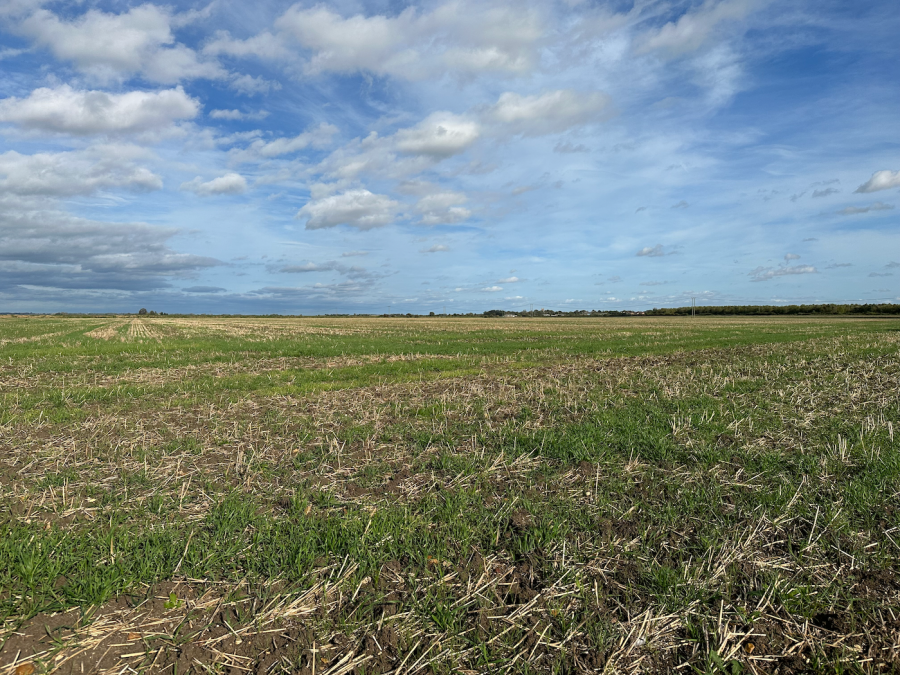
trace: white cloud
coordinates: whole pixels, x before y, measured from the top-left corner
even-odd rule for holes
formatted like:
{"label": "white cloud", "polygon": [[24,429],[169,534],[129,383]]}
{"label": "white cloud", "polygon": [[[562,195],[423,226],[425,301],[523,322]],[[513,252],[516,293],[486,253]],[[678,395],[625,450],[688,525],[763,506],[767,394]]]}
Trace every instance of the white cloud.
{"label": "white cloud", "polygon": [[660,51],[675,56],[694,51],[703,46],[723,22],[742,19],[752,11],[759,3],[753,0],[728,0],[718,3],[708,0],[697,11],[684,13],[677,21],[668,22],[658,29],[649,31],[636,40],[637,52],[642,53],[653,51]]}
{"label": "white cloud", "polygon": [[255,77],[245,74],[232,74],[230,78],[230,87],[239,93],[248,96],[266,94],[273,90],[277,91],[282,88],[280,83],[259,77]]}
{"label": "white cloud", "polygon": [[332,138],[338,131],[337,127],[327,123],[323,123],[314,129],[303,132],[292,138],[280,138],[267,142],[260,140],[254,142],[248,149],[262,157],[270,158],[299,151],[311,146],[318,149],[326,147],[330,144]]}
{"label": "white cloud", "polygon": [[800,259],[801,256],[796,254],[791,253],[787,253],[784,257],[784,260],[787,262],[794,260]]}
{"label": "white cloud", "polygon": [[562,132],[574,127],[598,122],[604,120],[604,112],[610,105],[610,97],[602,92],[582,92],[562,89],[531,96],[524,96],[511,92],[502,93],[496,104],[489,109],[488,116],[495,121],[504,124],[511,132],[534,136]]}
{"label": "white cloud", "polygon": [[636,256],[641,257],[660,257],[665,255],[662,244],[658,244],[652,247],[645,247],[639,250],[636,254]]}
{"label": "white cloud", "polygon": [[525,299],[522,297],[524,296],[516,295],[518,296],[513,296],[505,297],[504,299],[508,301],[519,300]]}
{"label": "white cloud", "polygon": [[209,116],[214,119],[220,119],[238,121],[252,120],[254,121],[264,119],[269,115],[268,111],[263,110],[253,113],[246,113],[236,109],[230,110],[215,109],[209,112]]}
{"label": "white cloud", "polygon": [[426,249],[423,249],[422,252],[427,253],[444,252],[451,251],[449,247],[445,245],[434,245]]}
{"label": "white cloud", "polygon": [[422,197],[416,205],[417,212],[421,214],[420,223],[424,225],[453,224],[467,220],[471,215],[471,211],[461,206],[468,200],[463,193],[449,192],[439,192]]}
{"label": "white cloud", "polygon": [[[381,179],[389,177],[402,180],[426,170],[440,162],[465,151],[480,137],[480,128],[478,123],[466,117],[446,112],[435,112],[415,126],[401,129],[392,135],[381,137],[374,131],[364,138],[356,139],[336,150],[319,165],[318,172],[340,181],[351,181],[363,174],[374,175]],[[420,191],[407,181],[401,186],[404,191],[408,186],[414,192]],[[421,192],[426,193],[434,191],[423,183]],[[459,221],[465,214],[457,211],[454,218]]]}
{"label": "white cloud", "polygon": [[281,38],[267,31],[245,40],[233,39],[227,31],[218,31],[214,39],[206,44],[203,49],[203,54],[214,55],[226,54],[230,56],[241,57],[253,56],[275,60],[289,60],[293,54],[285,45]]}
{"label": "white cloud", "polygon": [[375,72],[389,72],[403,67],[406,61],[416,58],[409,50],[410,41],[418,34],[416,11],[409,7],[394,19],[383,16],[366,17],[358,15],[346,19],[322,5],[307,9],[298,4],[291,7],[277,20],[276,27],[293,38],[302,46],[313,53],[306,66],[308,72],[315,73],[326,71],[349,72],[360,70],[371,70]]}
{"label": "white cloud", "polygon": [[498,280],[498,283],[502,283],[507,284],[512,283],[516,283],[521,281],[518,277],[514,276]]}
{"label": "white cloud", "polygon": [[486,287],[481,289],[482,292],[498,292],[503,290],[502,286],[498,286],[494,285],[495,286]]}
{"label": "white cloud", "polygon": [[79,135],[132,133],[160,130],[181,119],[191,119],[197,115],[200,105],[197,100],[187,95],[181,87],[155,92],[134,91],[122,94],[111,94],[100,91],[77,91],[65,84],[56,88],[38,88],[26,98],[7,98],[0,101],[0,121],[15,123],[27,129]]}
{"label": "white cloud", "polygon": [[900,171],[881,170],[874,173],[870,179],[858,187],[855,191],[857,193],[867,193],[894,188],[900,188]]}
{"label": "white cloud", "polygon": [[318,229],[334,227],[343,224],[365,230],[387,225],[394,221],[400,208],[400,203],[382,195],[374,194],[365,189],[354,189],[335,195],[328,196],[309,202],[300,209],[297,215],[298,219],[307,218],[306,229]]}
{"label": "white cloud", "polygon": [[173,18],[166,10],[151,4],[143,4],[121,14],[106,13],[93,9],[70,21],[64,21],[47,9],[39,9],[20,23],[19,30],[35,40],[37,44],[47,48],[59,59],[73,62],[79,69],[101,80],[115,79],[139,73],[151,81],[163,83],[175,83],[183,79],[204,78],[220,79],[227,76],[227,72],[215,61],[201,60],[193,50],[176,43],[170,27]]}
{"label": "white cloud", "polygon": [[329,261],[317,263],[311,261],[306,263],[298,265],[288,265],[280,267],[273,267],[272,270],[282,273],[308,273],[333,271],[353,279],[366,279],[373,280],[377,278],[381,275],[367,271],[365,268],[358,266],[348,266],[336,261]]}
{"label": "white cloud", "polygon": [[162,180],[149,170],[135,164],[135,160],[148,158],[152,156],[143,149],[130,145],[113,144],[94,146],[85,150],[27,155],[12,151],[0,154],[0,191],[13,195],[26,196],[36,195],[62,197],[92,194],[102,189],[123,188],[140,191],[158,190],[162,187]]}
{"label": "white cloud", "polygon": [[450,0],[425,13],[411,7],[394,16],[358,14],[346,17],[320,4],[310,8],[298,3],[289,8],[274,24],[275,32],[266,31],[246,40],[235,39],[223,31],[203,49],[209,55],[226,54],[242,57],[253,56],[288,63],[299,63],[302,70],[311,75],[327,72],[350,73],[364,71],[416,80],[439,76],[447,72],[465,74],[486,72],[524,74],[533,69],[539,61],[539,46],[545,32],[545,24],[540,13],[528,7],[487,5],[469,0]]}
{"label": "white cloud", "polygon": [[232,172],[208,181],[204,182],[200,176],[192,180],[181,184],[180,189],[193,192],[200,196],[210,196],[228,194],[240,194],[246,191],[247,185],[245,178],[242,175]]}
{"label": "white cloud", "polygon": [[464,117],[445,112],[437,112],[430,115],[416,126],[398,131],[394,137],[394,147],[399,151],[404,153],[429,156],[436,159],[442,159],[463,152],[477,140],[480,134],[480,129],[477,123]]}
{"label": "white cloud", "polygon": [[880,202],[876,202],[868,206],[862,207],[849,207],[835,212],[840,215],[856,215],[866,213],[873,211],[881,211],[894,209],[893,205]]}
{"label": "white cloud", "polygon": [[760,266],[750,272],[751,281],[756,282],[767,281],[779,277],[793,275],[812,274],[819,273],[815,267],[809,265],[793,266],[783,265],[776,268],[766,267]]}

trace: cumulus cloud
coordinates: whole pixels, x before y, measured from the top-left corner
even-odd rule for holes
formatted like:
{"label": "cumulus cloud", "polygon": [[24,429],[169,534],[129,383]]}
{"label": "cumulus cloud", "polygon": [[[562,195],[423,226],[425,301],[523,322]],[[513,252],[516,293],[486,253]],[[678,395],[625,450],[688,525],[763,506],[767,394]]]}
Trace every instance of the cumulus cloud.
{"label": "cumulus cloud", "polygon": [[854,193],[867,193],[894,188],[900,188],[900,171],[881,170],[874,173],[871,178],[856,189]]}
{"label": "cumulus cloud", "polygon": [[801,256],[796,254],[790,253],[786,253],[783,259],[787,262],[794,260],[800,259]]}
{"label": "cumulus cloud", "polygon": [[515,276],[510,277],[498,280],[498,283],[508,284],[511,283],[516,283],[521,281],[522,280]]}
{"label": "cumulus cloud", "polygon": [[136,160],[149,158],[147,151],[132,145],[109,144],[93,146],[85,150],[27,155],[12,151],[0,154],[0,190],[8,194],[27,196],[67,197],[92,194],[102,189],[121,188],[137,191],[147,191],[161,189],[162,180],[146,168],[136,164]]}
{"label": "cumulus cloud", "polygon": [[306,218],[306,229],[318,229],[334,227],[343,224],[362,230],[366,230],[387,225],[394,221],[401,207],[400,203],[384,195],[374,194],[365,189],[355,189],[338,194],[312,200],[302,207],[297,214],[298,219]]}
{"label": "cumulus cloud", "polygon": [[295,4],[275,22],[275,32],[266,32],[246,40],[237,40],[223,32],[205,49],[206,53],[251,56],[291,62],[299,59],[302,69],[309,74],[364,71],[413,79],[433,77],[445,72],[468,73],[491,72],[521,74],[530,71],[539,61],[538,43],[544,32],[540,14],[532,8],[490,5],[463,0],[454,0],[439,5],[427,13],[410,7],[395,16],[357,14],[348,18],[320,4],[310,8]]}
{"label": "cumulus cloud", "polygon": [[465,117],[446,112],[437,112],[430,115],[416,126],[398,131],[394,137],[394,147],[400,152],[418,155],[426,155],[439,160],[463,152],[477,140],[480,134],[480,129],[477,123]]}
{"label": "cumulus cloud", "polygon": [[55,88],[38,88],[25,98],[7,98],[0,101],[0,122],[12,122],[26,129],[78,135],[135,133],[159,130],[170,126],[178,120],[195,118],[201,106],[197,100],[187,95],[181,87],[155,92],[132,91],[122,94],[111,94],[100,91],[78,91],[66,84]]}
{"label": "cumulus cloud", "polygon": [[819,273],[815,267],[808,265],[792,266],[786,265],[782,265],[776,268],[760,266],[750,272],[751,281],[756,282],[766,281],[783,276],[810,274]]}
{"label": "cumulus cloud", "polygon": [[210,196],[228,194],[240,194],[246,191],[247,185],[245,178],[240,174],[232,172],[205,182],[199,176],[190,181],[181,184],[180,189],[193,192],[200,196]]}
{"label": "cumulus cloud", "polygon": [[[414,126],[400,129],[392,135],[381,137],[374,131],[364,138],[354,140],[331,153],[316,169],[323,174],[341,181],[355,180],[362,174],[376,175],[380,178],[390,177],[403,180],[427,170],[436,164],[464,152],[481,136],[481,127],[477,122],[466,116],[443,112],[435,112]],[[405,181],[400,185],[403,191],[417,181]],[[423,183],[422,192],[440,191]],[[462,214],[457,211],[457,218]]]}
{"label": "cumulus cloud", "polygon": [[759,3],[752,0],[726,0],[720,3],[708,0],[698,10],[686,12],[676,21],[669,22],[657,29],[648,31],[636,40],[636,52],[643,53],[658,51],[673,56],[680,55],[700,49],[724,22],[742,19],[754,9]]}
{"label": "cumulus cloud", "polygon": [[447,191],[424,195],[416,205],[416,210],[421,216],[420,223],[424,225],[453,224],[467,220],[471,215],[471,211],[461,205],[468,200],[463,193]]}
{"label": "cumulus cloud", "polygon": [[324,71],[351,72],[362,70],[371,70],[375,72],[388,72],[402,70],[416,55],[409,52],[409,45],[419,32],[417,25],[418,17],[414,8],[408,8],[396,17],[377,16],[367,17],[361,15],[345,18],[321,4],[309,9],[297,5],[291,6],[277,21],[275,26],[313,54],[306,65],[307,72],[316,73]]}
{"label": "cumulus cloud", "polygon": [[422,250],[422,252],[426,253],[445,252],[450,251],[450,249],[447,245],[438,244]]}
{"label": "cumulus cloud", "polygon": [[894,209],[893,205],[880,202],[876,202],[868,206],[862,207],[849,207],[835,212],[840,215],[855,215],[862,214],[874,211],[881,211]]}
{"label": "cumulus cloud", "polygon": [[503,290],[502,286],[498,286],[494,285],[495,286],[486,287],[481,289],[482,292],[498,292]]}
{"label": "cumulus cloud", "polygon": [[139,73],[149,80],[166,84],[173,84],[185,79],[204,78],[221,79],[229,75],[217,62],[199,57],[196,52],[176,42],[171,30],[173,17],[167,10],[151,4],[143,4],[119,15],[92,9],[68,22],[46,9],[38,9],[19,24],[20,31],[51,51],[59,59],[69,61],[85,73],[102,80],[120,78]]}
{"label": "cumulus cloud", "polygon": [[609,96],[601,92],[580,92],[572,90],[561,89],[530,96],[525,96],[511,92],[502,93],[495,105],[488,110],[488,117],[494,121],[505,125],[510,131],[530,136],[535,136],[562,132],[574,127],[602,121],[610,103]]}

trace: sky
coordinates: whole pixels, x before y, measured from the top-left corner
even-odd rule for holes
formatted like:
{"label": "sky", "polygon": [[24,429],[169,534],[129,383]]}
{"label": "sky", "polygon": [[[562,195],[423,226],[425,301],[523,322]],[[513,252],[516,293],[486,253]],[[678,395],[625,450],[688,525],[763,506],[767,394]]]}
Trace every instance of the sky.
{"label": "sky", "polygon": [[481,312],[490,309],[642,309],[678,306],[839,302],[900,302],[900,17],[895,0],[516,1],[488,0],[286,2],[222,0],[205,3],[56,2],[0,0],[0,312],[133,311],[270,314]]}

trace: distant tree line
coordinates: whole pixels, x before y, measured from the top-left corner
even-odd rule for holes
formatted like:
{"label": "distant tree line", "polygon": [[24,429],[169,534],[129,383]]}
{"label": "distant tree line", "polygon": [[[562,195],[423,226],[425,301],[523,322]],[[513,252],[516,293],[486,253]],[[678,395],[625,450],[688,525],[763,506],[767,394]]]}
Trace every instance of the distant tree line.
{"label": "distant tree line", "polygon": [[[696,306],[693,310],[697,315],[874,315],[900,315],[900,304],[881,303],[883,304],[822,304],[774,306],[768,305],[722,306]],[[658,316],[678,316],[691,315],[692,306],[673,308],[656,308],[646,311],[645,315]]]}
{"label": "distant tree line", "polygon": [[[543,309],[516,311],[494,309],[485,311],[480,316],[489,318],[504,317],[614,317],[637,316],[643,315],[644,312],[628,310],[565,310]],[[470,314],[464,315],[457,315],[455,314],[451,316],[479,316]]]}

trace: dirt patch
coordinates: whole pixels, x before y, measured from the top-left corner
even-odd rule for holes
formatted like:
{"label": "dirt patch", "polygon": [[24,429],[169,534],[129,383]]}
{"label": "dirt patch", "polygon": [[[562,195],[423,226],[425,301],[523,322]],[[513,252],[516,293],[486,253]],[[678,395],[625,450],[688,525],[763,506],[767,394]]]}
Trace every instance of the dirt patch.
{"label": "dirt patch", "polygon": [[[4,675],[25,671],[32,666],[36,671],[76,675],[87,672],[120,671],[124,668],[158,673],[177,665],[177,673],[206,672],[208,666],[226,672],[266,672],[277,662],[283,662],[288,670],[300,662],[304,648],[314,648],[315,639],[303,631],[306,619],[321,610],[333,607],[343,585],[355,568],[351,566],[340,571],[325,568],[322,580],[304,593],[264,598],[244,592],[241,588],[168,582],[153,587],[143,596],[122,596],[98,608],[80,609],[49,615],[39,615],[0,637],[0,672]],[[319,651],[325,666],[333,661],[338,651],[326,642]]]}

